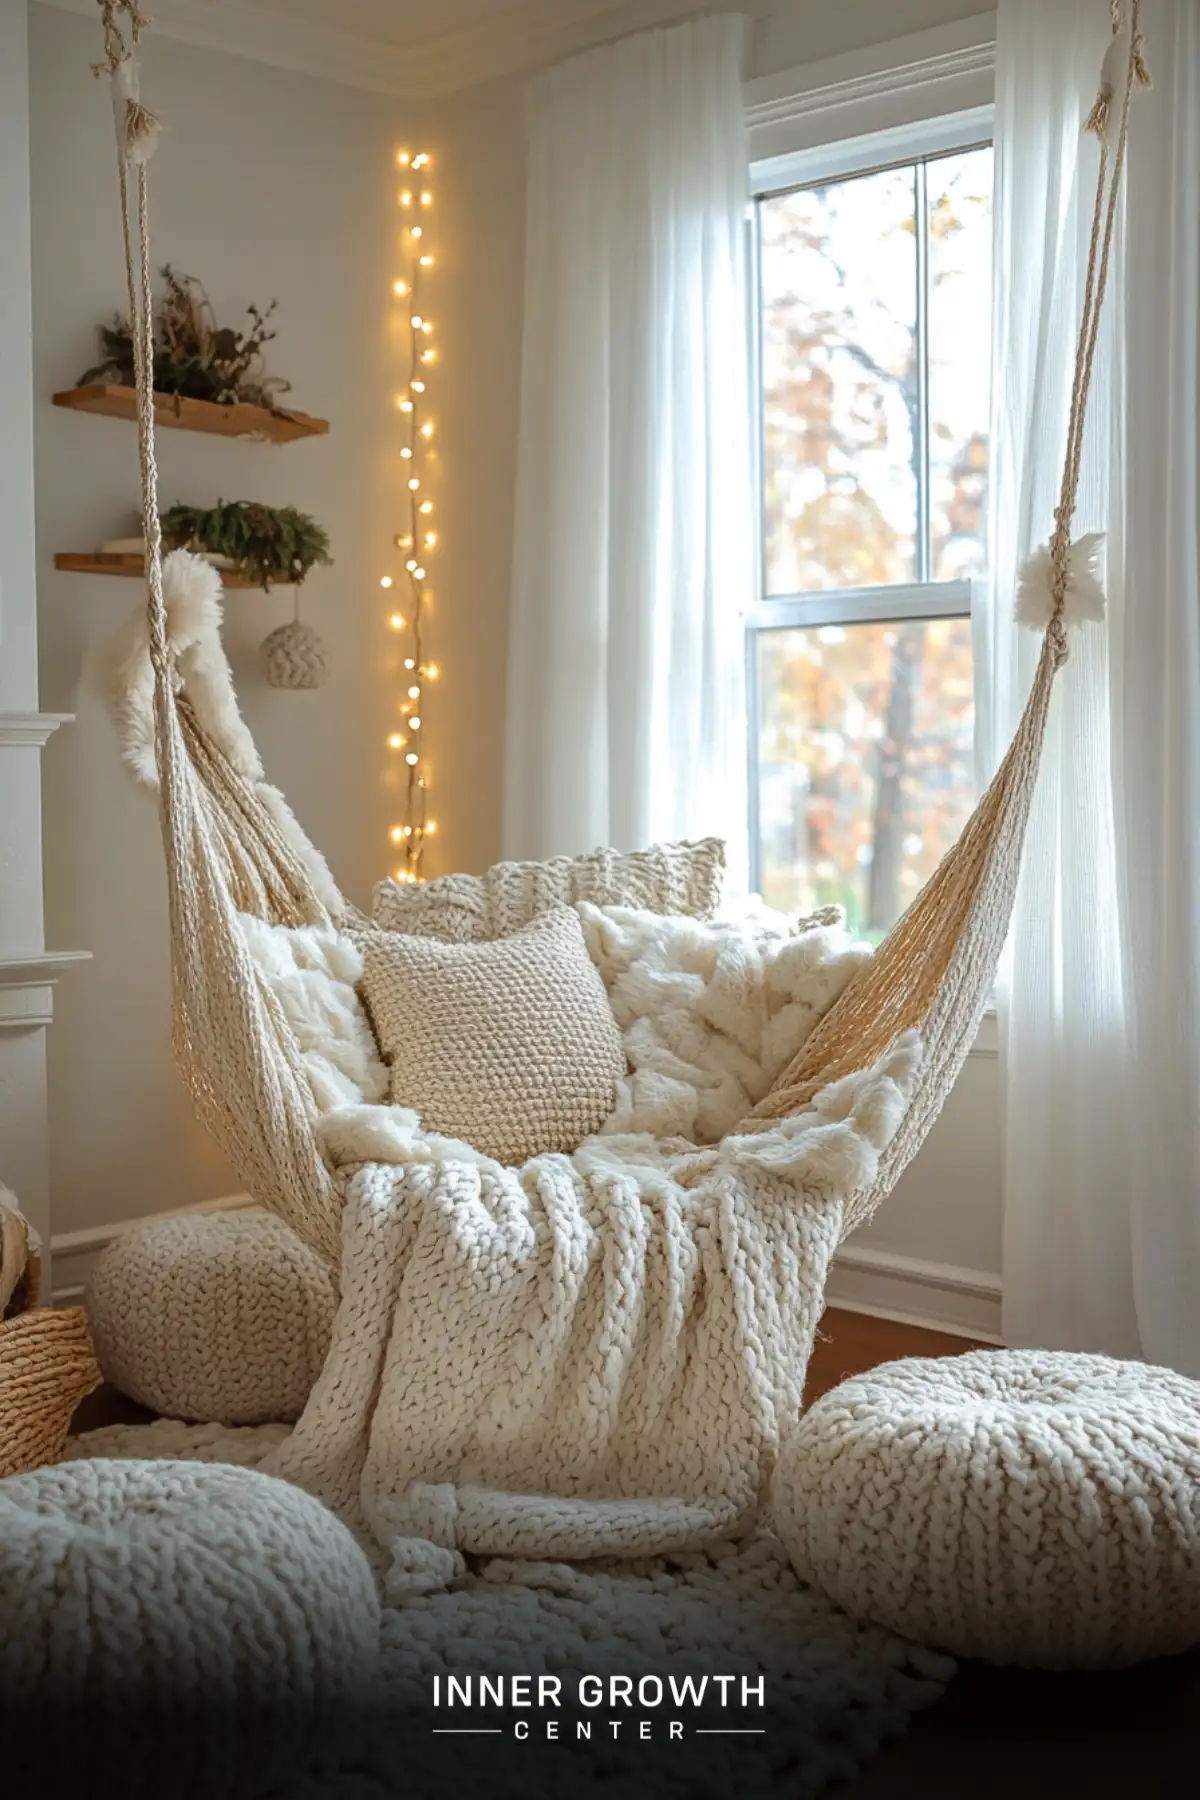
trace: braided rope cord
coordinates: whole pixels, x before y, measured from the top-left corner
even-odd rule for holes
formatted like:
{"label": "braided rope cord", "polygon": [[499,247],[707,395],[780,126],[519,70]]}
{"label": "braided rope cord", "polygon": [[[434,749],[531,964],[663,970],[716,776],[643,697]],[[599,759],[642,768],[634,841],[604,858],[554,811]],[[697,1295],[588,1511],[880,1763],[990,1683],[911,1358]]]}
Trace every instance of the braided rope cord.
{"label": "braided rope cord", "polygon": [[236,917],[239,908],[288,925],[331,922],[296,848],[286,840],[257,790],[202,730],[178,678],[170,642],[164,592],[154,421],[154,302],[149,240],[147,163],[159,122],[136,98],[136,47],[145,22],[134,0],[100,0],[107,59],[95,69],[113,78],[123,244],[133,338],[142,519],[146,556],[148,641],[154,676],[155,746],[167,877],[173,986],[173,1048],[198,1113],[251,1195],[281,1215],[329,1261],[337,1257],[340,1199],[313,1134],[314,1105],[292,1032],[244,948]]}

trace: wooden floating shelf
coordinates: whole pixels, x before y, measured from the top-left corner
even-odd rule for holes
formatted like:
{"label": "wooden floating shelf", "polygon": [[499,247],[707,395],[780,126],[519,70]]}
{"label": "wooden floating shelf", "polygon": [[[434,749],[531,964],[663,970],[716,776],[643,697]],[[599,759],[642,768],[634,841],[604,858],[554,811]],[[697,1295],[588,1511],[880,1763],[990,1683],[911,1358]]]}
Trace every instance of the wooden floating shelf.
{"label": "wooden floating shelf", "polygon": [[[328,421],[297,412],[276,414],[263,407],[240,403],[227,405],[156,392],[155,399],[155,420],[162,427],[185,429],[234,438],[280,443],[326,434],[329,430]],[[136,421],[136,390],[119,383],[99,383],[54,393],[53,403],[60,407],[127,420]]]}
{"label": "wooden floating shelf", "polygon": [[[145,560],[138,555],[95,552],[91,553],[58,553],[55,557],[55,568],[61,571],[145,579]],[[219,568],[217,572],[225,588],[262,588],[262,583],[239,570]],[[283,586],[292,584],[272,582],[270,586]]]}

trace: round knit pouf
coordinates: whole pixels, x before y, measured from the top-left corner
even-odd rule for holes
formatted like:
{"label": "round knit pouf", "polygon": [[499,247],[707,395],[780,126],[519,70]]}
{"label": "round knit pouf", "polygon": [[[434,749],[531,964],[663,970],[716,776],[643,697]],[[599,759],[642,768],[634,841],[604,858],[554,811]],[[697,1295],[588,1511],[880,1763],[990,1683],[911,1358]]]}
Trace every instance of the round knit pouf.
{"label": "round knit pouf", "polygon": [[898,1361],[844,1383],[814,1404],[784,1447],[774,1478],[772,1504],[777,1527],[799,1574],[821,1588],[850,1613],[925,1645],[990,1661],[1056,1669],[1118,1667],[1200,1643],[1200,1385],[1167,1370],[1090,1355],[984,1350],[953,1358]]}
{"label": "round knit pouf", "polygon": [[268,634],[261,646],[261,654],[268,683],[276,688],[298,690],[310,690],[324,685],[329,678],[330,662],[327,646],[316,629],[296,618],[285,623]]}
{"label": "round knit pouf", "polygon": [[191,1421],[248,1424],[295,1420],[302,1410],[327,1354],[337,1295],[329,1268],[286,1224],[266,1212],[222,1215],[186,1215],[147,1222],[123,1234],[102,1254],[87,1285],[85,1303],[97,1356],[105,1376],[123,1392],[158,1413]]}
{"label": "round knit pouf", "polygon": [[9,1791],[16,1793],[13,1759],[25,1747],[31,1792],[105,1794],[264,1794],[296,1767],[371,1684],[379,1648],[380,1605],[368,1562],[347,1528],[319,1502],[292,1485],[249,1469],[188,1461],[77,1460],[0,1481],[0,1592],[4,1597],[0,1652],[0,1734]]}

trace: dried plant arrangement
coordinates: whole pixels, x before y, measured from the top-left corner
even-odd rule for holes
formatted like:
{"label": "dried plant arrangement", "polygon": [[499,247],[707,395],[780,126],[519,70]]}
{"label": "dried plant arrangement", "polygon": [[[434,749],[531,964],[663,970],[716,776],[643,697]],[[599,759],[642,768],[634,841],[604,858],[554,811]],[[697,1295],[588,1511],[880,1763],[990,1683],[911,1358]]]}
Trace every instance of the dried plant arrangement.
{"label": "dried plant arrangement", "polygon": [[229,559],[243,573],[266,589],[272,584],[300,585],[314,565],[331,566],[328,534],[316,520],[292,507],[275,508],[262,503],[218,501],[215,507],[205,509],[177,503],[160,516],[165,547],[186,548]]}
{"label": "dried plant arrangement", "polygon": [[[204,287],[194,276],[176,274],[168,264],[161,271],[166,290],[155,320],[154,387],[157,392],[226,405],[241,403],[258,406],[277,414],[286,413],[278,398],[291,390],[289,382],[265,372],[263,348],[278,335],[269,325],[279,303],[273,299],[264,310],[253,304],[247,308],[248,327],[241,330],[219,325]],[[98,328],[103,360],[80,376],[77,387],[108,379],[133,388],[135,384],[132,328],[128,319],[117,316],[112,325]]]}

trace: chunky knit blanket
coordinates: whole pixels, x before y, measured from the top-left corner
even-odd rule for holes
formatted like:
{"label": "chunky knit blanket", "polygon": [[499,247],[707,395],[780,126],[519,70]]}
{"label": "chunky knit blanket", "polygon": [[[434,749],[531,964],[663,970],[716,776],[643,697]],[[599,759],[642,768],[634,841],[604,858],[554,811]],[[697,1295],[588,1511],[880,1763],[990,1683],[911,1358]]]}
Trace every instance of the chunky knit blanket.
{"label": "chunky knit blanket", "polygon": [[921,1055],[918,1040],[906,1036],[880,1064],[824,1091],[804,1114],[704,1149],[642,1135],[593,1138],[572,1156],[544,1155],[517,1169],[455,1158],[452,1144],[395,1134],[394,1161],[346,1169],[341,1298],[329,1357],[298,1425],[269,1467],[323,1499],[380,1548],[391,1594],[440,1589],[472,1553],[560,1559],[665,1554],[726,1537],[755,1512],[782,1433],[795,1419],[845,1198],[868,1181],[906,1106]]}

